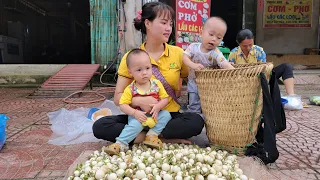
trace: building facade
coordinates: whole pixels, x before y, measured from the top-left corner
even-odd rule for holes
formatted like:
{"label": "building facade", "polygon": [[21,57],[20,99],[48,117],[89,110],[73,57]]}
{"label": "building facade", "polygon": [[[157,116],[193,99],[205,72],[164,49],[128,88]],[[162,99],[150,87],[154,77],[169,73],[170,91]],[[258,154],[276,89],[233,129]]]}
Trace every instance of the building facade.
{"label": "building facade", "polygon": [[[137,47],[143,42],[143,36],[133,28],[133,19],[144,3],[158,0],[83,0],[76,1],[62,0],[57,1],[49,0],[0,0],[0,33],[1,37],[15,43],[4,44],[4,41],[0,41],[0,63],[62,64],[79,63],[98,63],[105,66],[115,61],[118,63],[123,54],[130,49]],[[256,44],[263,47],[268,54],[292,54],[299,55],[303,54],[305,48],[319,48],[319,22],[320,0],[231,0],[225,1],[211,0],[210,7],[210,16],[220,16],[228,23],[228,29],[224,39],[225,45],[231,49],[237,46],[236,35],[241,28],[248,28],[254,32]],[[194,0],[159,0],[175,8],[178,1],[192,2]],[[295,21],[284,20],[285,17],[296,18],[297,26],[293,25]],[[271,17],[276,19],[272,22],[266,20]],[[8,59],[18,53],[19,57]]]}

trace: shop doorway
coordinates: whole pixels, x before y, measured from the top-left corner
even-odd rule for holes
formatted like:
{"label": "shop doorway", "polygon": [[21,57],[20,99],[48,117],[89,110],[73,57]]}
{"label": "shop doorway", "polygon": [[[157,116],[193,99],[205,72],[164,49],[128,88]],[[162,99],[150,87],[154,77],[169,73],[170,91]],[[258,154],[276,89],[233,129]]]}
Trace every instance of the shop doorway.
{"label": "shop doorway", "polygon": [[[23,52],[23,63],[28,64],[91,64],[90,47],[90,28],[89,24],[90,20],[90,9],[89,0],[58,0],[2,0],[4,10],[3,15],[4,27],[4,34],[1,35],[14,39],[22,43],[21,48],[19,48],[19,52]],[[9,60],[3,61],[6,63],[16,63]]]}
{"label": "shop doorway", "polygon": [[228,29],[225,36],[223,40],[226,47],[233,49],[233,48],[238,46],[236,42],[236,36],[238,32],[242,29],[243,6],[243,0],[230,0],[226,1],[212,0],[211,3],[211,16],[218,16],[224,19],[228,25]]}

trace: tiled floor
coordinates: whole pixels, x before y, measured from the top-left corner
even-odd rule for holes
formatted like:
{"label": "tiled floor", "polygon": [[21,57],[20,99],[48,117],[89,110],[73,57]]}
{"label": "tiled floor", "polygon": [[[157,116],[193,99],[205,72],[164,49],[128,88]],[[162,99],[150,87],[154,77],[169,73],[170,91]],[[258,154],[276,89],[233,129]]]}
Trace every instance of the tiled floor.
{"label": "tiled floor", "polygon": [[[7,141],[5,146],[0,152],[0,179],[63,179],[66,173],[68,168],[81,153],[88,150],[95,150],[100,148],[108,142],[90,143],[86,143],[64,146],[56,146],[47,143],[52,133],[47,113],[63,108],[72,109],[79,107],[97,107],[101,102],[93,104],[67,104],[63,103],[61,98],[41,99],[29,99],[25,97],[36,89],[4,88],[0,88],[0,113],[4,113],[11,118],[7,123]],[[320,106],[311,106],[300,111],[286,111],[288,129],[277,135],[277,142],[280,153],[280,157],[275,164],[269,171],[276,176],[281,177],[281,179],[320,179]],[[308,102],[307,98],[313,95],[320,95],[320,77],[315,75],[300,75],[296,77],[296,93],[302,95],[303,101]],[[93,96],[84,94],[82,97],[74,100],[87,100]],[[108,94],[112,93],[111,89]]]}

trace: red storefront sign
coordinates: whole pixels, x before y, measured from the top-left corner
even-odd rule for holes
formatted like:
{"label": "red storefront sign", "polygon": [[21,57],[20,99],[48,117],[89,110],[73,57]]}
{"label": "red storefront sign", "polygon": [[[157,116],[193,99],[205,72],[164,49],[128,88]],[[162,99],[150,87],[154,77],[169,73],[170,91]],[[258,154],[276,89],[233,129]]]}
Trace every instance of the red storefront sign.
{"label": "red storefront sign", "polygon": [[259,13],[263,12],[264,8],[263,10],[264,6],[264,0],[258,0],[258,9],[257,7],[258,11],[259,12],[261,12]]}
{"label": "red storefront sign", "polygon": [[210,6],[211,0],[176,0],[176,45],[183,48],[184,49],[186,49],[190,43],[196,42],[200,42],[200,32],[201,32],[204,21],[210,17]]}

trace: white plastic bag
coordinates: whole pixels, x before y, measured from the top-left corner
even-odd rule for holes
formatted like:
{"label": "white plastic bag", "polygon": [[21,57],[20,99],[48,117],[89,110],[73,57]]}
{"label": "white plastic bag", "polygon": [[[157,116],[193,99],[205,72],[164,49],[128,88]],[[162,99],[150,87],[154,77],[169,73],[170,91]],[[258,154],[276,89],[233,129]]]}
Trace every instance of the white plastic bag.
{"label": "white plastic bag", "polygon": [[[53,132],[48,142],[49,144],[60,145],[65,145],[81,143],[86,142],[97,142],[101,140],[94,137],[92,130],[93,121],[87,117],[89,112],[90,108],[78,108],[74,110],[68,110],[63,108],[57,111],[48,113],[49,119],[52,125],[51,129]],[[120,110],[112,101],[106,100],[97,108],[109,108],[113,115],[123,114]]]}
{"label": "white plastic bag", "polygon": [[289,101],[287,102],[289,103],[284,104],[284,109],[291,110],[302,110],[303,108],[301,97],[302,96],[296,95],[291,95],[289,96],[285,96],[281,97],[283,98]]}

